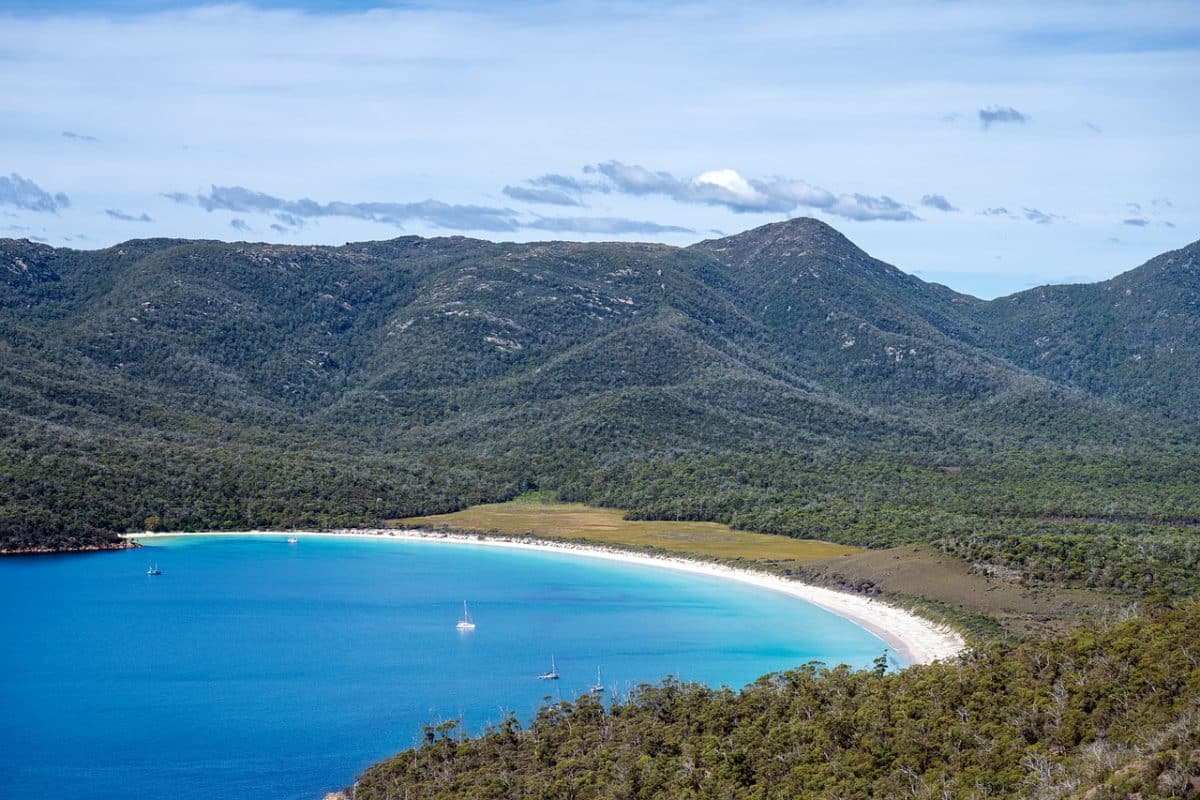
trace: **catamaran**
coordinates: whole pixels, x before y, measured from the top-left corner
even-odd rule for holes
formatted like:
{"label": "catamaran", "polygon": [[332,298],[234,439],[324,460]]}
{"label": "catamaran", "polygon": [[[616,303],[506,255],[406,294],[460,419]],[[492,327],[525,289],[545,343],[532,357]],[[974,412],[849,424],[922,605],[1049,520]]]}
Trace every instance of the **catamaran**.
{"label": "catamaran", "polygon": [[293,535],[288,537],[287,542],[287,543],[292,544],[296,544],[298,541],[298,537],[297,537]]}
{"label": "catamaran", "polygon": [[554,657],[552,656],[552,666],[550,671],[543,673],[538,676],[540,680],[558,680],[560,676],[556,668]]}
{"label": "catamaran", "polygon": [[151,576],[157,576],[162,574],[161,570],[158,568],[156,563],[148,567],[146,575]]}
{"label": "catamaran", "polygon": [[597,667],[597,682],[589,688],[592,693],[603,693],[605,689],[601,679],[600,667]]}
{"label": "catamaran", "polygon": [[470,616],[466,601],[464,600],[464,617],[457,623],[456,628],[461,631],[468,631],[473,630],[477,627]]}

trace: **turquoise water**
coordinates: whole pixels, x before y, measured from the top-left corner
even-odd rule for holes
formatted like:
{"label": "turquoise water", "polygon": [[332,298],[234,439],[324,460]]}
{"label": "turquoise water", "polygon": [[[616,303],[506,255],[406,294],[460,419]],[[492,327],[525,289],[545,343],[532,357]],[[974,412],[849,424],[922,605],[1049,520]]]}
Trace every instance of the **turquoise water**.
{"label": "turquoise water", "polygon": [[[0,684],[0,798],[233,797],[312,798],[350,783],[362,767],[418,742],[423,725],[457,718],[473,733],[511,710],[524,720],[548,697],[569,699],[588,689],[600,667],[609,697],[665,676],[739,688],[764,673],[815,660],[865,667],[885,648],[879,639],[845,620],[786,596],[714,578],[555,553],[380,539],[302,537],[296,545],[273,537],[191,537],[153,540],[143,549],[108,553],[0,559],[0,640],[4,645],[4,674]],[[466,598],[478,629],[466,635],[454,630]],[[554,656],[562,679],[538,681]],[[156,578],[144,574],[152,561],[164,572]]]}

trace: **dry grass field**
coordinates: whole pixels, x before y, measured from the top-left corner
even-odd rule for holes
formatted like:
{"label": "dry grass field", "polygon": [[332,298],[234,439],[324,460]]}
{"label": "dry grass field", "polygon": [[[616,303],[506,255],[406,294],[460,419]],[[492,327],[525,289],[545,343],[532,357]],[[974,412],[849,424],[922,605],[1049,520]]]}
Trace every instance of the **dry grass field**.
{"label": "dry grass field", "polygon": [[747,559],[766,563],[834,558],[859,552],[859,548],[812,540],[804,540],[732,530],[726,525],[708,522],[638,521],[624,519],[622,510],[589,507],[584,505],[519,499],[510,502],[472,507],[455,513],[395,520],[392,524],[399,527],[429,527],[444,526],[472,530],[537,536],[640,549],[653,548],[674,553],[720,559]]}

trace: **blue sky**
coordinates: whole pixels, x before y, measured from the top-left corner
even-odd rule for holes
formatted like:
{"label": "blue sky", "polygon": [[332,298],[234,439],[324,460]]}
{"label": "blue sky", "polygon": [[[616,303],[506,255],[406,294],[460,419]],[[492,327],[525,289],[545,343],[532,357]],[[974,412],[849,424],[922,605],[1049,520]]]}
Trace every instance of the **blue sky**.
{"label": "blue sky", "polygon": [[680,3],[288,3],[198,5],[142,0],[0,2],[0,235],[88,249],[151,235],[330,244],[403,235],[466,235],[492,239],[648,240],[684,244],[796,216],[815,216],[837,227],[874,256],[959,290],[988,298],[1044,283],[1101,280],[1200,237],[1200,4],[1190,2],[965,4],[948,2]]}

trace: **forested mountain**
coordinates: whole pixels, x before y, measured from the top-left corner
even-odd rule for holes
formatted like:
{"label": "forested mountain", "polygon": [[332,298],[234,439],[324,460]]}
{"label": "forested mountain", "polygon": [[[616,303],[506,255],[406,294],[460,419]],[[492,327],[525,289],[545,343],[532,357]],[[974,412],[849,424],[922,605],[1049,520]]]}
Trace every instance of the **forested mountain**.
{"label": "forested mountain", "polygon": [[1051,379],[1078,386],[1093,394],[1161,413],[1165,417],[1194,425],[1200,418],[1200,386],[1196,379],[1196,368],[1200,361],[1200,241],[1157,257],[1138,268],[1098,284],[1041,287],[984,304],[979,308],[982,327],[975,341],[1014,362]]}
{"label": "forested mountain", "polygon": [[9,549],[84,546],[142,527],[175,528],[376,524],[389,518],[442,511],[542,487],[567,498],[624,507],[641,516],[714,519],[757,530],[873,544],[929,540],[950,554],[1019,568],[1029,579],[1087,582],[1127,589],[1190,585],[1200,500],[1196,244],[1094,287],[1049,287],[986,303],[919,280],[867,255],[823,222],[800,218],[684,248],[645,244],[513,243],[409,237],[334,248],[156,239],[86,253],[0,239],[0,542]]}

